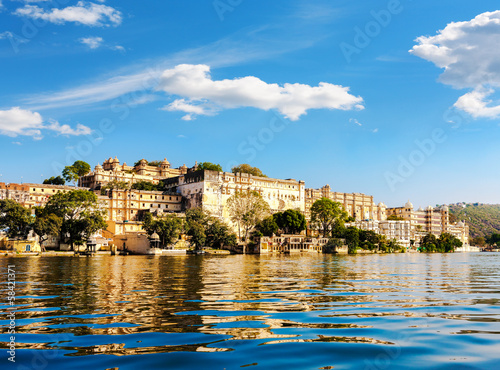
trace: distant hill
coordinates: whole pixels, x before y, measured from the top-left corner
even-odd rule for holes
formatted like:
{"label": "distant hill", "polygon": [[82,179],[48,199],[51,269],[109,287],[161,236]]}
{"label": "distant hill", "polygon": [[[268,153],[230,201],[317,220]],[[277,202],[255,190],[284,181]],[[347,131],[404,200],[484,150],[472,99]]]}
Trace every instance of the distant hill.
{"label": "distant hill", "polygon": [[493,233],[500,233],[500,205],[496,205],[476,203],[460,203],[458,204],[449,205],[450,213],[450,222],[459,221],[461,220],[466,222],[469,226],[471,236],[476,237],[481,236],[485,237]]}

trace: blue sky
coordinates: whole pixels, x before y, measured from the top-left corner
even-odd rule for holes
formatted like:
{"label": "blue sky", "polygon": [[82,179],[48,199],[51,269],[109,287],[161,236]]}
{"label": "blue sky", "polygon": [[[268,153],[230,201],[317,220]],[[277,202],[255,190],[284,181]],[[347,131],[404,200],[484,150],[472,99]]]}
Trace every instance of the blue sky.
{"label": "blue sky", "polygon": [[390,206],[400,206],[409,199],[417,206],[459,202],[500,203],[499,139],[500,35],[500,13],[494,1],[298,1],[223,0],[217,1],[139,1],[0,0],[0,182],[36,182],[59,174],[62,167],[80,158],[94,166],[112,155],[130,164],[141,158],[152,160],[166,157],[175,167],[200,161],[220,163],[226,170],[238,163],[250,163],[271,177],[303,179],[308,187],[318,188],[328,183],[334,191],[367,193]]}

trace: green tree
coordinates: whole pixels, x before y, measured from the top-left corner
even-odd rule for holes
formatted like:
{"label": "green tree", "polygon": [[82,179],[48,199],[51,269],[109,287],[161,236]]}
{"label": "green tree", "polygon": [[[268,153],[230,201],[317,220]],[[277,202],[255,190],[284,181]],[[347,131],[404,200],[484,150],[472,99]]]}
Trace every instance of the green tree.
{"label": "green tree", "polygon": [[486,241],[490,246],[497,245],[497,246],[500,245],[500,234],[496,233],[493,233],[487,237],[486,240]]}
{"label": "green tree", "polygon": [[220,164],[216,164],[209,162],[203,162],[199,164],[198,165],[197,169],[200,170],[207,170],[214,171],[223,172],[222,167]]}
{"label": "green tree", "polygon": [[106,212],[101,208],[96,195],[92,192],[84,190],[73,190],[73,191],[62,193],[57,193],[49,198],[45,211],[50,214],[54,214],[62,219],[60,235],[62,235],[71,246],[72,251],[75,245],[81,245],[88,240],[90,236],[94,234],[98,231],[107,227],[104,218]]}
{"label": "green tree", "polygon": [[13,200],[7,199],[5,200],[0,200],[0,229],[8,228],[7,235],[10,238],[26,238],[32,229],[34,220],[29,210]]}
{"label": "green tree", "polygon": [[462,247],[462,242],[457,238],[451,234],[449,233],[442,233],[439,238],[438,241],[438,251],[442,253],[447,253],[454,252],[455,249],[458,248]]}
{"label": "green tree", "polygon": [[142,181],[142,180],[132,184],[131,188],[134,189],[138,190],[151,191],[160,191],[164,190],[164,188],[163,183],[155,184],[151,182],[147,181]]}
{"label": "green tree", "polygon": [[390,220],[395,221],[403,221],[404,219],[405,218],[395,215],[391,215],[387,217],[387,220],[392,221]]}
{"label": "green tree", "polygon": [[115,179],[109,182],[101,188],[101,195],[105,195],[107,190],[112,190],[117,189],[124,190],[129,188],[129,183],[124,181],[120,181]]}
{"label": "green tree", "polygon": [[250,166],[249,164],[241,164],[241,165],[233,167],[232,168],[232,173],[246,173],[250,174],[254,176],[265,177],[267,177],[259,168]]}
{"label": "green tree", "polygon": [[475,246],[482,247],[484,247],[486,243],[486,239],[483,237],[479,236],[472,239],[471,244]]}
{"label": "green tree", "polygon": [[347,227],[345,231],[344,238],[345,236],[345,241],[348,247],[348,252],[351,253],[356,253],[356,250],[359,246],[359,231],[360,230],[355,227]]}
{"label": "green tree", "polygon": [[290,209],[283,212],[274,213],[273,217],[279,229],[283,230],[285,234],[298,234],[304,230],[306,230],[307,224],[305,216],[301,212],[297,210]]}
{"label": "green tree", "polygon": [[257,224],[270,214],[270,209],[269,205],[257,191],[244,191],[242,192],[238,192],[231,196],[227,201],[227,206],[230,218],[238,227],[238,232],[240,240],[243,239],[245,242],[249,233]]}
{"label": "green tree", "polygon": [[348,214],[344,210],[342,206],[339,202],[334,202],[327,198],[322,198],[316,201],[315,201],[311,208],[311,226],[321,232],[322,232],[324,237],[328,237],[332,230],[335,223],[340,224],[348,218]]}
{"label": "green tree", "polygon": [[154,218],[151,213],[147,212],[144,216],[143,225],[144,230],[150,235],[156,232],[160,238],[160,242],[162,246],[167,246],[175,243],[175,241],[179,239],[179,236],[182,231],[183,227],[183,221],[178,217],[174,215],[168,215],[164,217]]}
{"label": "green tree", "polygon": [[35,210],[35,221],[33,227],[34,232],[38,235],[40,244],[43,250],[44,249],[43,244],[48,238],[50,235],[57,236],[59,235],[61,230],[62,224],[62,218],[53,213],[48,213],[45,207],[36,207]]}
{"label": "green tree", "polygon": [[438,242],[436,236],[433,234],[429,233],[423,237],[420,243],[420,250],[424,252],[432,252],[436,251],[437,245]]}
{"label": "green tree", "polygon": [[49,179],[45,179],[43,182],[43,184],[61,185],[63,185],[65,184],[65,180],[60,176],[56,176],[58,177],[50,177]]}
{"label": "green tree", "polygon": [[89,173],[91,169],[90,165],[83,161],[79,160],[74,162],[72,166],[66,166],[63,170],[62,174],[64,178],[66,181],[75,183],[78,181],[79,177],[81,177]]}
{"label": "green tree", "polygon": [[273,216],[270,216],[265,218],[256,225],[256,229],[264,236],[266,236],[270,237],[277,233],[279,229],[279,228]]}
{"label": "green tree", "polygon": [[216,249],[220,249],[226,246],[232,247],[236,245],[237,241],[236,236],[229,228],[226,224],[219,220],[213,219],[208,226],[205,231],[206,238],[205,242],[206,246]]}
{"label": "green tree", "polygon": [[190,241],[192,245],[194,245],[195,249],[198,250],[202,249],[205,245],[206,239],[206,230],[209,224],[210,216],[200,208],[194,208],[186,211],[185,233],[190,237]]}

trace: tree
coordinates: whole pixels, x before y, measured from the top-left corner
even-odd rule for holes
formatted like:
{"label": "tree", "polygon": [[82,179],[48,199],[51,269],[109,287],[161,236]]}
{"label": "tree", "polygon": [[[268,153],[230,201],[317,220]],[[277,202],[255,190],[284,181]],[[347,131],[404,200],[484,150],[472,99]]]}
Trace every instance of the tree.
{"label": "tree", "polygon": [[348,252],[351,253],[356,253],[356,250],[359,246],[359,231],[360,230],[355,227],[347,227],[345,231],[345,241],[348,247]]}
{"label": "tree", "polygon": [[492,233],[491,235],[486,238],[486,243],[487,241],[488,245],[492,246],[496,244],[496,245],[500,245],[500,234],[496,233]]}
{"label": "tree", "polygon": [[89,237],[98,231],[107,227],[104,219],[105,211],[101,209],[96,195],[92,192],[84,190],[73,190],[73,191],[62,193],[57,193],[50,197],[45,209],[46,212],[54,214],[62,219],[60,235],[61,234],[71,246],[74,251],[74,245],[80,245],[87,241]]}
{"label": "tree", "polygon": [[45,179],[43,182],[43,184],[61,185],[63,185],[65,184],[65,180],[60,176],[56,176],[58,177],[50,177],[49,179]]}
{"label": "tree", "polygon": [[387,217],[387,220],[390,221],[403,221],[404,219],[403,217],[395,215],[391,215]]}
{"label": "tree", "polygon": [[46,212],[46,208],[42,207],[36,207],[35,212],[36,218],[33,227],[34,232],[38,235],[40,244],[43,250],[44,249],[43,244],[48,238],[51,235],[56,236],[60,233],[62,225],[62,218],[53,213]]}
{"label": "tree", "polygon": [[238,230],[239,238],[246,241],[249,232],[261,221],[270,214],[270,209],[269,205],[257,191],[245,191],[243,192],[238,192],[231,196],[227,201],[227,207],[231,221],[238,226]]}
{"label": "tree", "polygon": [[124,181],[120,181],[115,179],[109,182],[101,188],[101,195],[105,195],[106,191],[109,190],[119,189],[124,190],[129,188],[129,183]]}
{"label": "tree", "polygon": [[324,197],[316,201],[315,201],[311,208],[311,226],[322,232],[324,237],[327,237],[336,223],[341,223],[348,218],[348,214],[344,210],[342,206],[339,202],[334,202],[331,200]]}
{"label": "tree", "polygon": [[437,241],[438,243],[436,236],[433,234],[429,233],[423,237],[420,243],[420,245],[421,251],[428,252],[432,252],[436,250],[437,246]]}
{"label": "tree", "polygon": [[72,166],[66,166],[63,170],[62,174],[64,178],[66,181],[75,183],[78,181],[79,177],[81,177],[89,173],[91,168],[89,164],[83,161],[79,160],[74,162]]}
{"label": "tree", "polygon": [[200,170],[206,170],[222,172],[222,167],[220,164],[216,164],[209,162],[203,162],[199,164],[198,165],[197,169]]}
{"label": "tree", "polygon": [[190,241],[192,245],[194,245],[195,249],[198,250],[202,249],[205,245],[206,239],[206,233],[205,231],[209,224],[210,216],[206,213],[200,208],[195,208],[186,211],[186,220],[185,229],[186,235],[190,236]]}
{"label": "tree", "polygon": [[29,210],[10,198],[5,200],[0,200],[0,229],[8,228],[7,235],[10,238],[26,238],[32,228],[34,220]]}
{"label": "tree", "polygon": [[270,237],[277,233],[279,229],[279,228],[273,216],[270,216],[265,218],[256,225],[256,229],[264,236],[266,236]]}
{"label": "tree", "polygon": [[307,224],[305,217],[300,211],[290,209],[283,212],[274,213],[273,217],[278,227],[286,233],[284,234],[299,234],[301,231],[306,230]]}
{"label": "tree", "polygon": [[232,168],[232,173],[246,173],[250,174],[254,176],[265,177],[267,177],[259,168],[250,166],[249,164],[241,164],[241,165],[233,167]]}
{"label": "tree", "polygon": [[161,244],[163,246],[167,246],[174,243],[178,239],[183,227],[183,221],[178,217],[174,215],[168,215],[165,217],[158,218],[154,218],[151,213],[147,212],[144,216],[143,227],[149,235],[151,235],[156,232],[159,235]]}
{"label": "tree", "polygon": [[220,249],[225,246],[235,246],[237,242],[235,234],[231,232],[229,228],[226,224],[219,220],[213,219],[206,229],[205,232],[206,237],[205,244],[210,247],[216,249]]}
{"label": "tree", "polygon": [[475,237],[474,239],[473,237],[471,244],[475,246],[482,247],[484,247],[486,243],[486,241],[484,237]]}
{"label": "tree", "polygon": [[444,253],[442,252],[447,253],[454,252],[455,249],[458,248],[462,247],[462,242],[457,238],[451,234],[449,233],[442,233],[439,238],[438,241],[439,252]]}
{"label": "tree", "polygon": [[155,184],[151,182],[147,181],[140,181],[133,183],[131,187],[132,189],[148,191],[160,191],[164,190],[164,188],[163,183]]}

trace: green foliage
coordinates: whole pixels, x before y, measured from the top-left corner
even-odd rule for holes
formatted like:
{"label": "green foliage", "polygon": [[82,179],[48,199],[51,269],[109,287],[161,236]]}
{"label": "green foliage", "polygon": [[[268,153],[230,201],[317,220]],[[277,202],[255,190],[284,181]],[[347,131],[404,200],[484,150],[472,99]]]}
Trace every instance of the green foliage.
{"label": "green foliage", "polygon": [[246,241],[248,234],[257,224],[270,214],[270,209],[269,205],[257,191],[245,191],[236,193],[227,200],[227,206],[230,218],[238,227],[239,237],[245,241]]}
{"label": "green foliage", "polygon": [[131,187],[132,189],[148,191],[163,191],[164,187],[163,183],[155,184],[151,182],[147,181],[139,181],[134,183],[133,183]]}
{"label": "green foliage", "polygon": [[111,190],[118,189],[124,190],[129,188],[129,183],[124,181],[119,181],[115,179],[109,182],[104,186],[101,189],[101,194],[103,195],[105,194],[107,190]]}
{"label": "green foliage", "polygon": [[[256,229],[264,236],[270,237],[277,233],[279,228],[274,218],[274,216],[270,216],[265,218],[256,225]],[[254,235],[257,236],[259,235]]]}
{"label": "green foliage", "polygon": [[484,240],[488,243],[488,244],[493,246],[494,245],[500,246],[500,234],[498,233],[494,233],[490,235]]}
{"label": "green foliage", "polygon": [[83,161],[79,160],[74,162],[72,166],[67,166],[63,169],[62,174],[65,180],[69,182],[74,182],[75,184],[78,180],[80,176],[81,177],[89,173],[91,169],[90,165]]}
{"label": "green foliage", "polygon": [[241,164],[241,165],[233,167],[232,168],[232,173],[246,173],[250,174],[254,176],[265,177],[267,177],[259,168],[250,166],[249,164]]}
{"label": "green foliage", "polygon": [[[153,160],[155,161],[145,161],[147,162],[146,165],[155,167],[159,167],[161,165],[162,161],[158,160]],[[139,166],[142,159],[135,162],[133,167],[135,167]]]}
{"label": "green foliage", "polygon": [[8,199],[4,200],[0,200],[0,229],[8,228],[7,235],[10,238],[26,238],[33,226],[34,221],[29,210],[25,208],[13,200]]}
{"label": "green foliage", "polygon": [[471,245],[481,247],[485,246],[486,242],[486,239],[483,237],[476,237],[471,240]]}
{"label": "green foliage", "polygon": [[63,185],[65,184],[65,180],[60,176],[55,177],[53,176],[48,179],[44,179],[43,184],[61,185]]}
{"label": "green foliage", "polygon": [[66,238],[67,242],[71,244],[73,250],[75,245],[81,245],[93,234],[102,229],[105,229],[107,226],[104,220],[105,211],[101,209],[97,197],[93,192],[82,190],[73,190],[73,191],[62,193],[57,193],[50,197],[45,209],[48,214],[53,214],[62,219],[60,234]]}
{"label": "green foliage", "polygon": [[279,229],[283,230],[285,234],[298,234],[304,230],[306,230],[307,224],[305,216],[301,212],[297,210],[290,209],[283,212],[274,213],[273,217]]}
{"label": "green foliage", "polygon": [[35,212],[36,218],[33,227],[34,232],[38,235],[41,244],[48,239],[48,236],[52,235],[56,236],[60,233],[62,225],[62,218],[53,213],[49,213],[45,207],[36,207]]}
{"label": "green foliage", "polygon": [[337,248],[344,246],[344,240],[340,238],[332,237],[334,238],[330,238],[328,242],[324,247],[325,254],[326,253],[333,253],[336,249]]}
{"label": "green foliage", "polygon": [[334,202],[327,198],[322,198],[316,201],[315,201],[311,208],[311,227],[323,233],[323,237],[328,237],[329,233],[330,235],[335,224],[341,224],[348,218],[348,214],[344,210],[342,205],[338,202]]}
{"label": "green foliage", "polygon": [[466,204],[465,208],[459,205],[449,205],[450,222],[464,220],[469,227],[471,237],[485,237],[493,233],[500,233],[500,205],[480,204]]}
{"label": "green foliage", "polygon": [[178,217],[174,215],[168,215],[165,217],[158,218],[154,218],[151,213],[147,212],[144,216],[143,225],[144,230],[150,235],[156,232],[159,235],[160,239],[161,246],[167,246],[175,243],[175,241],[179,239],[179,236],[183,228],[183,220]]}
{"label": "green foliage", "polygon": [[403,221],[404,219],[403,217],[395,215],[391,215],[387,217],[387,220],[392,221]]}
{"label": "green foliage", "polygon": [[209,162],[203,162],[199,164],[198,165],[197,169],[200,170],[206,170],[222,172],[222,167],[220,164],[216,164]]}
{"label": "green foliage", "polygon": [[214,219],[208,226],[205,230],[206,240],[205,239],[206,246],[216,249],[220,249],[225,246],[229,246],[231,247],[237,245],[236,234],[232,233],[228,226],[220,220]]}
{"label": "green foliage", "polygon": [[420,245],[420,252],[433,252],[446,253],[453,252],[457,248],[462,247],[462,243],[459,239],[452,235],[448,233],[442,233],[438,239],[435,235],[429,233],[422,238]]}
{"label": "green foliage", "polygon": [[360,239],[359,236],[359,231],[360,230],[355,227],[349,227],[345,229],[344,237],[345,241],[348,247],[348,252],[351,253],[356,253],[356,250],[359,246]]}

